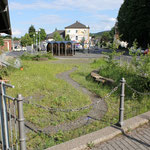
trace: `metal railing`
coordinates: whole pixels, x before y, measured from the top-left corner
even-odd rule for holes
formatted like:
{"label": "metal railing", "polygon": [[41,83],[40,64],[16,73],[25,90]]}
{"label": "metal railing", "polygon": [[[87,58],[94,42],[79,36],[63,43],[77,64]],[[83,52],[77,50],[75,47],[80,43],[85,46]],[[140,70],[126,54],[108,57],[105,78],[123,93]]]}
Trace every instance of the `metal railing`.
{"label": "metal railing", "polygon": [[24,122],[23,105],[23,97],[19,94],[17,98],[14,98],[6,94],[6,88],[14,88],[14,86],[7,84],[3,81],[0,81],[0,127],[1,137],[0,142],[1,140],[1,146],[2,150],[18,150],[18,149],[22,150],[26,150],[25,129],[24,126]]}

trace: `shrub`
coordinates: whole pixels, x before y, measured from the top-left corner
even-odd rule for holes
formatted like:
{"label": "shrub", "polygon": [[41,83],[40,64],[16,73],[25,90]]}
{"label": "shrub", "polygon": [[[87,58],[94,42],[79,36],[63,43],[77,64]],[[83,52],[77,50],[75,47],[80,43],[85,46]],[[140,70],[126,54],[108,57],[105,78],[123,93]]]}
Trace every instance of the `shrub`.
{"label": "shrub", "polygon": [[24,53],[20,58],[23,60],[34,60],[38,61],[40,58],[44,58],[53,59],[53,57],[51,53],[40,54],[42,53],[34,54]]}

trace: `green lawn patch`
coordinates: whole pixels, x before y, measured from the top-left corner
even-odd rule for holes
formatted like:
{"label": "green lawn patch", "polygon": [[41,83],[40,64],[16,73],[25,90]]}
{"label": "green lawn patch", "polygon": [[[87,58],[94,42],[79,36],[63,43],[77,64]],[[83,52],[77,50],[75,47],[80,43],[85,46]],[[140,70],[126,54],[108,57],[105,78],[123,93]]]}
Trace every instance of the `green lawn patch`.
{"label": "green lawn patch", "polygon": [[[71,63],[69,59],[69,64],[65,63],[60,64],[53,64],[48,61],[43,62],[35,61],[23,61],[24,71],[18,70],[9,75],[9,79],[11,83],[16,86],[14,90],[10,89],[9,93],[14,96],[19,93],[26,97],[31,96],[35,97],[38,95],[39,97],[45,96],[40,100],[34,100],[33,102],[43,106],[49,107],[66,109],[69,108],[78,108],[90,104],[91,102],[88,97],[75,89],[70,85],[64,81],[56,78],[56,74],[70,70],[74,67],[77,67],[77,70],[71,74],[72,79],[76,81],[94,93],[101,97],[105,97],[112,89],[118,85],[122,77],[125,77],[128,83],[138,90],[142,92],[148,92],[147,88],[144,84],[144,89],[139,87],[141,83],[141,77],[137,76],[135,71],[134,71],[128,67],[117,65],[111,65],[104,59],[99,59],[90,64],[88,63]],[[105,127],[118,122],[119,103],[120,97],[120,86],[117,91],[112,94],[109,98],[105,100],[108,106],[108,111],[102,120],[96,120],[89,124],[85,125],[82,127],[74,130],[63,132],[60,130],[57,134],[53,134],[47,135],[40,133],[39,134],[32,132],[27,133],[27,149],[41,150],[60,143],[67,141],[85,134],[87,134]],[[87,113],[88,111],[84,111],[69,113],[52,112],[50,113],[42,109],[38,109],[30,104],[25,104],[24,109],[26,120],[29,120],[37,126],[42,127],[46,127],[50,125],[57,125],[61,123],[73,120]],[[132,92],[126,87],[125,109],[125,119],[132,117],[150,110],[150,105],[149,96],[141,96],[133,92]],[[100,83],[95,82],[90,76],[91,71],[96,69],[100,69],[100,75],[114,79],[116,81],[114,85],[107,85]],[[144,78],[144,82],[146,82]]]}
{"label": "green lawn patch", "polygon": [[[9,79],[11,84],[15,86],[15,90],[13,89],[9,89],[9,94],[13,96],[15,96],[19,93],[21,93],[25,98],[29,98],[29,102],[30,101],[37,104],[41,105],[45,107],[55,108],[68,109],[80,108],[81,107],[87,105],[91,103],[89,97],[83,94],[64,81],[56,78],[56,74],[67,71],[67,70],[71,70],[74,65],[56,64],[50,64],[49,61],[40,62],[32,61],[23,61],[23,71],[19,70],[17,70],[11,74],[10,73]],[[46,110],[39,108],[36,107],[30,104],[24,104],[24,112],[26,120],[30,121],[38,127],[45,127],[49,125],[55,125],[68,121],[73,120],[79,117],[88,112],[87,110],[78,112],[72,112],[68,113],[64,112],[50,112]],[[42,97],[39,101],[38,96]],[[31,95],[34,99],[30,99]]]}

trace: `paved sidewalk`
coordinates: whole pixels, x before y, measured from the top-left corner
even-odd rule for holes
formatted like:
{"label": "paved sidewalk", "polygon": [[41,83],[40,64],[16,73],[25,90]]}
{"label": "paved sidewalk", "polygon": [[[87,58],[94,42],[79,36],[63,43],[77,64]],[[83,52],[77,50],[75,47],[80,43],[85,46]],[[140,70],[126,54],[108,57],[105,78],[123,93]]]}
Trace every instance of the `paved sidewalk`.
{"label": "paved sidewalk", "polygon": [[[118,140],[117,144],[115,146],[117,147],[113,147],[114,144],[112,143],[105,148],[104,149],[104,144],[102,148],[100,144],[99,146],[101,147],[97,147],[97,149],[92,148],[94,149],[91,150],[127,150],[149,150],[150,148],[150,124],[147,123],[149,123],[150,119],[150,111],[145,113],[134,117],[124,121],[124,124],[122,128],[120,128],[116,126],[112,126],[106,127],[102,129],[86,135],[84,135],[80,137],[61,144],[51,147],[45,150],[87,150],[88,145],[89,145],[93,146],[89,143],[93,143],[94,145],[98,145],[98,144],[103,143],[106,141],[110,141],[110,142],[114,140],[114,138],[116,142]],[[122,135],[123,143],[120,139],[120,142],[117,136],[118,136],[124,133],[123,137]],[[138,132],[141,128],[137,128],[143,125],[144,125],[143,127],[143,129],[145,125],[145,129]],[[130,134],[126,134],[130,131],[134,131]],[[145,124],[149,124],[147,126],[146,128]],[[129,146],[130,144],[130,147],[126,147],[124,146]],[[135,133],[137,132],[138,134]],[[140,134],[141,136],[138,135]]]}
{"label": "paved sidewalk", "polygon": [[143,126],[131,132],[126,134],[127,133],[123,133],[123,135],[117,137],[109,141],[103,143],[99,145],[95,146],[96,147],[91,149],[94,150],[150,150],[150,123],[148,124]]}

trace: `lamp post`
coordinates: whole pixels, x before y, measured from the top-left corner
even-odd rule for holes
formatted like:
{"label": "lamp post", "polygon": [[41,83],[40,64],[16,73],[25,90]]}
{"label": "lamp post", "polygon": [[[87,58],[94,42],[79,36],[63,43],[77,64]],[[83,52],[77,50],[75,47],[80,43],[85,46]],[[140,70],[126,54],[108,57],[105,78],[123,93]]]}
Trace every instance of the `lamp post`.
{"label": "lamp post", "polygon": [[40,44],[40,33],[41,29],[38,30],[39,34],[39,51],[41,49]]}
{"label": "lamp post", "polygon": [[35,34],[33,34],[33,47],[35,50]]}
{"label": "lamp post", "polygon": [[35,35],[36,39],[36,51],[37,49],[37,40],[38,36],[37,38],[38,31],[36,31],[36,37]]}

